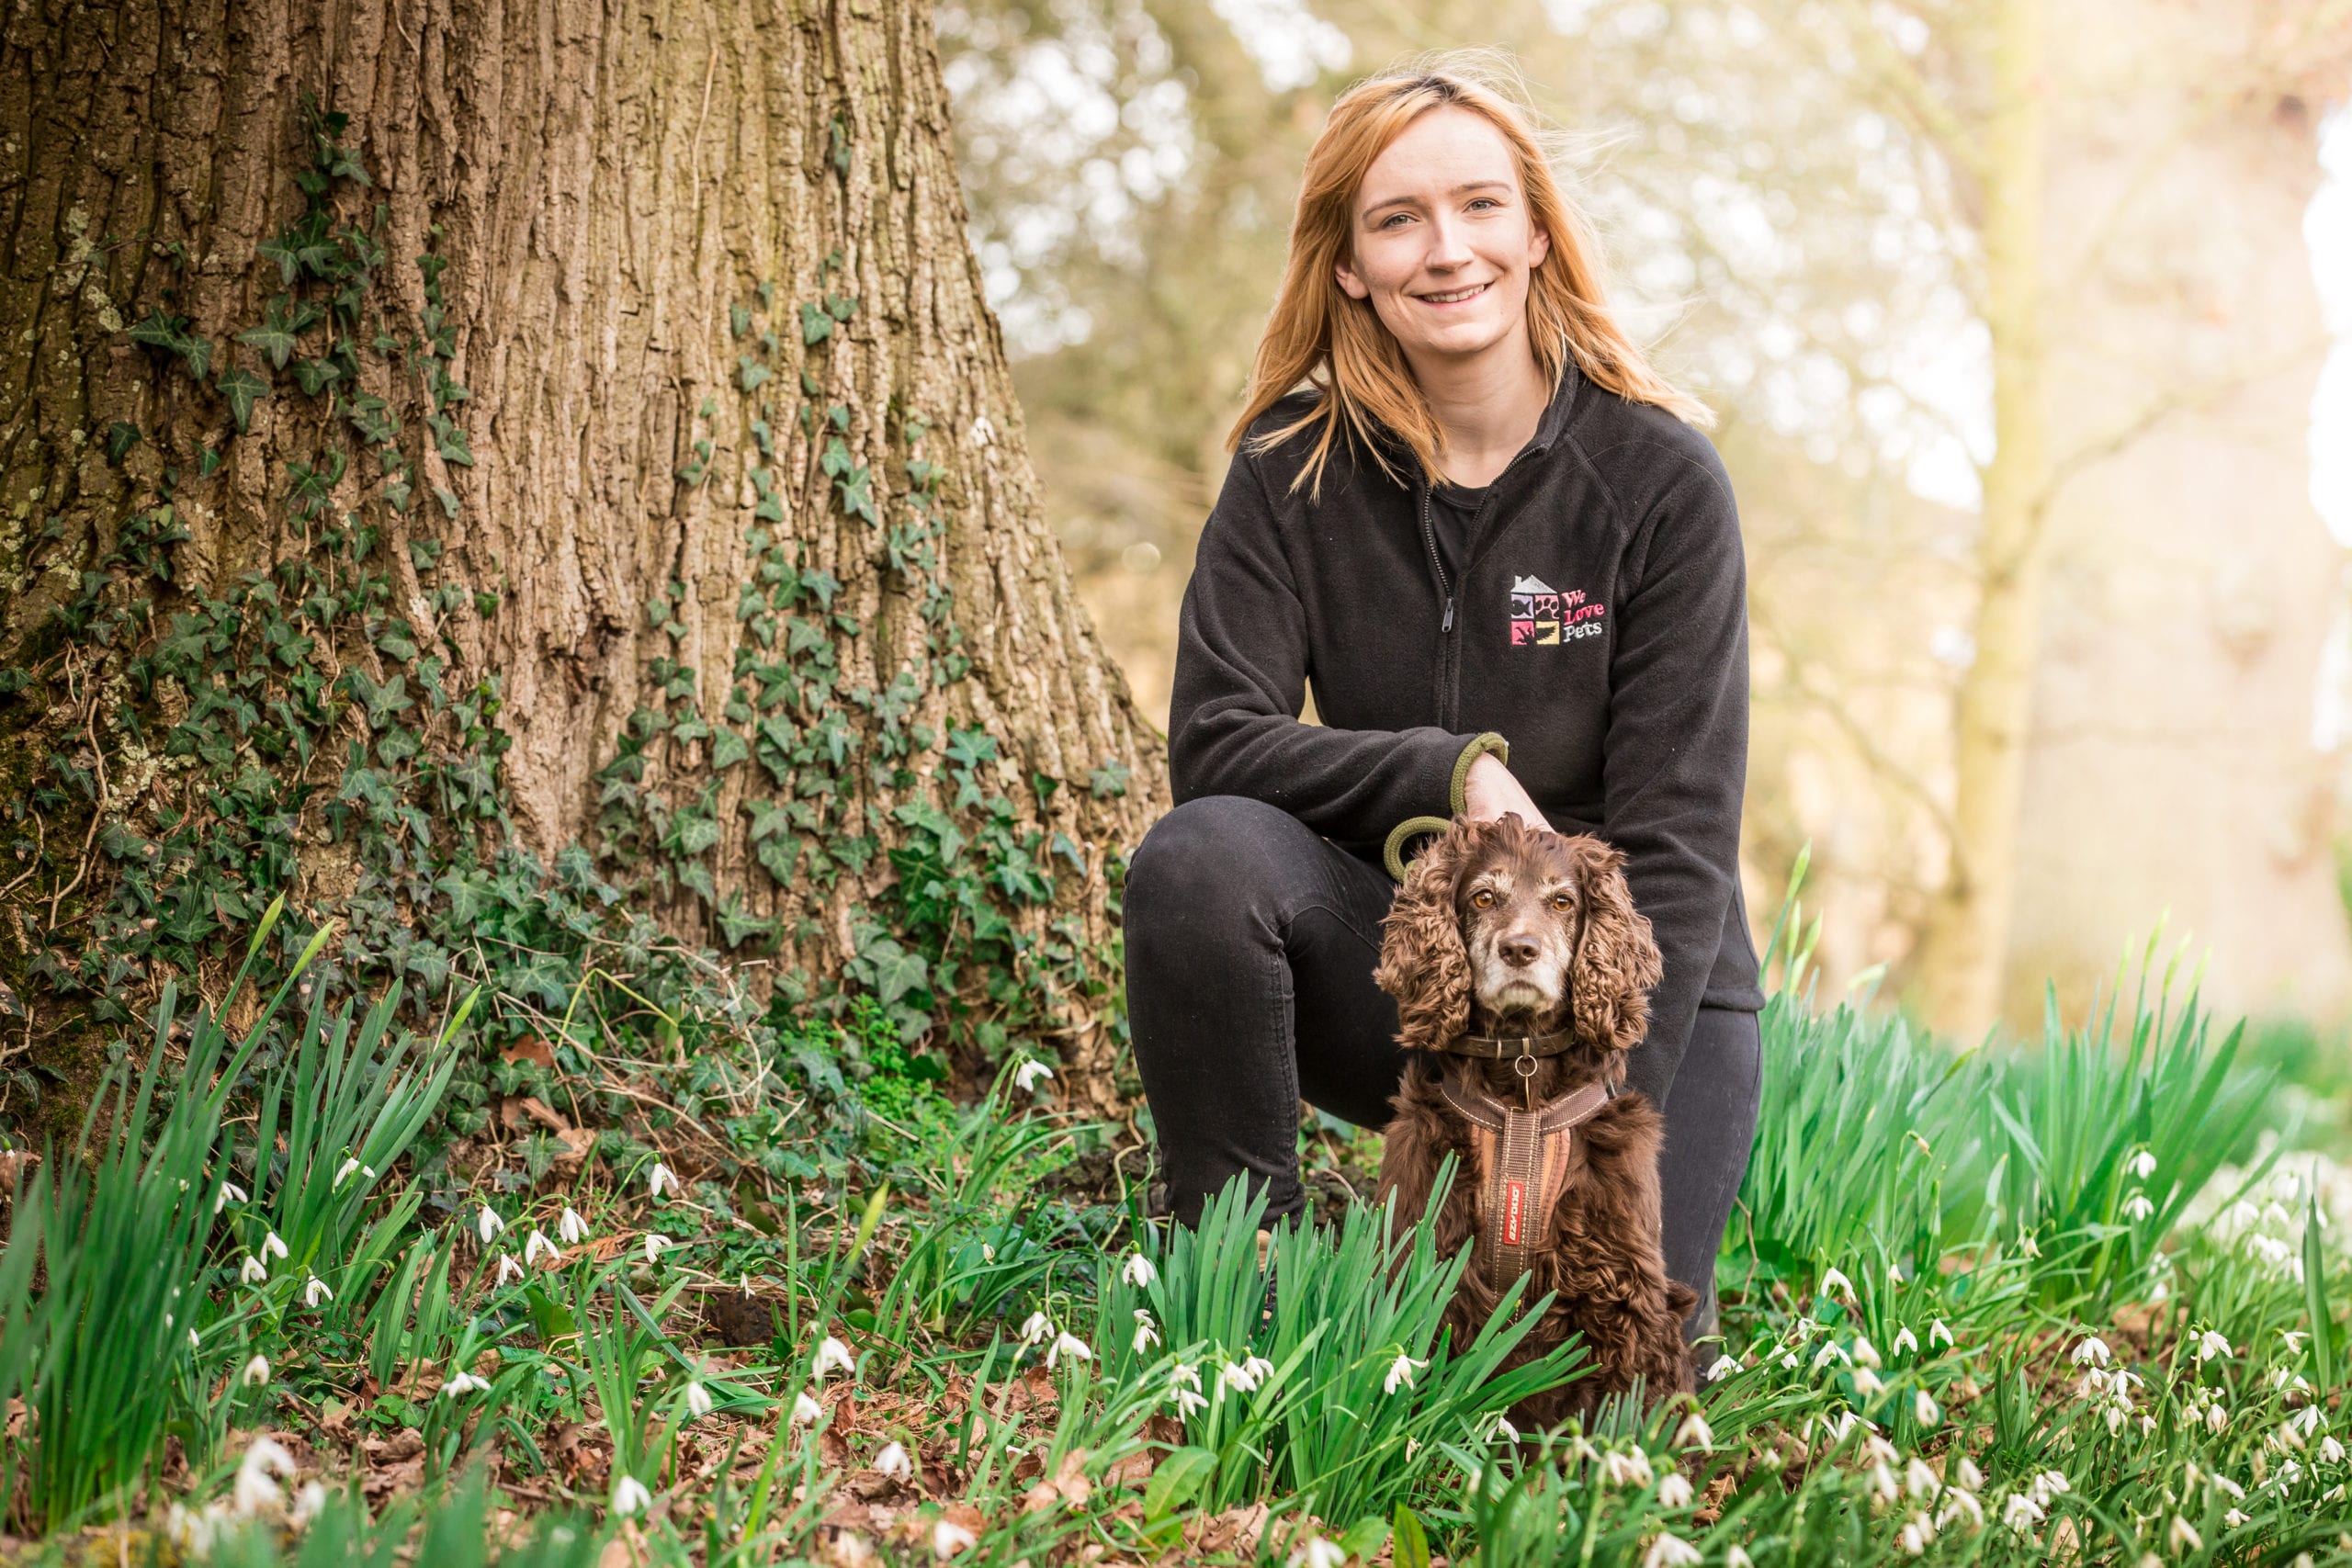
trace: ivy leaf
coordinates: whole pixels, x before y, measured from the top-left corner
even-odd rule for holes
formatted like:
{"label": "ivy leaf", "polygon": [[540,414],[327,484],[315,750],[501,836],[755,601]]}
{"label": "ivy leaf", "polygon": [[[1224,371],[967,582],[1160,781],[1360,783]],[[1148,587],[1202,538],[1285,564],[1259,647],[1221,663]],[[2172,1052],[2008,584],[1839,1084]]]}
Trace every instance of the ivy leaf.
{"label": "ivy leaf", "polygon": [[741,304],[731,305],[729,310],[731,334],[739,340],[748,334],[751,325],[751,312],[748,307]]}
{"label": "ivy leaf", "polygon": [[227,400],[237,429],[241,434],[247,431],[255,400],[271,395],[268,385],[250,370],[239,367],[223,372],[216,383],[216,389]]}
{"label": "ivy leaf", "polygon": [[107,454],[110,462],[119,463],[123,457],[141,439],[141,433],[137,424],[118,421],[110,425],[106,446]]}
{"label": "ivy leaf", "polygon": [[730,729],[723,729],[716,732],[713,740],[710,766],[714,772],[723,770],[748,758],[751,751],[749,742],[740,734]]}
{"label": "ivy leaf", "polygon": [[197,334],[187,334],[179,345],[179,350],[190,375],[200,381],[209,374],[214,346],[209,339]]}
{"label": "ivy leaf", "polygon": [[185,341],[185,330],[190,319],[184,317],[165,317],[159,309],[128,329],[128,334],[134,343],[173,353],[179,353]]}
{"label": "ivy leaf", "polygon": [[861,954],[872,965],[878,998],[886,1007],[892,1006],[910,992],[924,985],[928,976],[928,964],[919,955],[909,952],[894,940],[885,937],[877,940]]}
{"label": "ivy leaf", "polygon": [[815,303],[804,302],[800,306],[800,316],[804,345],[813,345],[825,340],[831,335],[835,323],[833,319]]}
{"label": "ivy leaf", "polygon": [[257,254],[264,260],[274,262],[280,267],[282,287],[291,287],[301,266],[301,257],[290,230],[274,238],[263,241],[256,248]]}
{"label": "ivy leaf", "polygon": [[772,372],[766,366],[757,363],[753,356],[748,355],[739,356],[739,378],[741,391],[750,392],[772,377]]}
{"label": "ivy leaf", "polygon": [[329,360],[321,357],[297,360],[293,366],[295,379],[305,395],[316,397],[344,377],[341,367]]}

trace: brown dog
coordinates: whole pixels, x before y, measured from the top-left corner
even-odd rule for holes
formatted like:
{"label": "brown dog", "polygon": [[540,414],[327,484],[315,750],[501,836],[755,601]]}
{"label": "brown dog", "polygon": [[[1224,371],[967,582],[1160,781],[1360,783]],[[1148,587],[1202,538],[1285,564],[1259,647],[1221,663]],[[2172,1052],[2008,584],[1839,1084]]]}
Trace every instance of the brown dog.
{"label": "brown dog", "polygon": [[1387,919],[1376,982],[1397,998],[1400,1044],[1418,1052],[1392,1104],[1380,1177],[1381,1194],[1396,1193],[1400,1224],[1426,1210],[1441,1159],[1451,1151],[1460,1165],[1434,1229],[1441,1257],[1476,1237],[1477,1248],[1445,1316],[1457,1346],[1466,1345],[1491,1314],[1502,1291],[1523,1270],[1522,1308],[1550,1292],[1555,1300],[1505,1365],[1515,1366],[1549,1351],[1580,1330],[1590,1369],[1573,1383],[1522,1401],[1511,1413],[1522,1427],[1548,1427],[1641,1380],[1652,1400],[1693,1386],[1682,1323],[1697,1298],[1666,1275],[1659,1239],[1661,1117],[1639,1093],[1618,1093],[1625,1055],[1646,1033],[1647,992],[1663,972],[1648,920],[1634,908],[1620,853],[1592,836],[1565,837],[1507,818],[1455,824],[1414,863]]}

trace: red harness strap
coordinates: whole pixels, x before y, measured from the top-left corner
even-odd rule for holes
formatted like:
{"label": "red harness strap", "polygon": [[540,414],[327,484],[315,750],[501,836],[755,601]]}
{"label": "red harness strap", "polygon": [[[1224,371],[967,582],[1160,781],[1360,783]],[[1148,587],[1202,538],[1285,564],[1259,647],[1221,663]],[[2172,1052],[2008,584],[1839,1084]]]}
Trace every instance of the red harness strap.
{"label": "red harness strap", "polygon": [[1479,1089],[1462,1088],[1448,1080],[1440,1086],[1446,1100],[1469,1123],[1477,1170],[1479,1235],[1475,1261],[1498,1292],[1528,1271],[1544,1243],[1566,1179],[1573,1129],[1598,1112],[1610,1098],[1605,1086],[1594,1083],[1530,1111],[1514,1108]]}

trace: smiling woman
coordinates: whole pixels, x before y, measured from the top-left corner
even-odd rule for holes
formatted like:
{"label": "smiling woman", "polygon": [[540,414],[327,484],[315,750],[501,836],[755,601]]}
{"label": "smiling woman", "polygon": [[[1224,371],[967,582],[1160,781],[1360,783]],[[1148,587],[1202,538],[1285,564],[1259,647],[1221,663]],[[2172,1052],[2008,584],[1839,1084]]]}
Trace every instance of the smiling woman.
{"label": "smiling woman", "polygon": [[[1299,1097],[1363,1125],[1387,1125],[1403,1064],[1395,1003],[1372,982],[1402,835],[1434,814],[1600,835],[1623,852],[1635,905],[1653,924],[1665,967],[1624,1077],[1666,1111],[1662,1243],[1669,1271],[1699,1294],[1692,1332],[1712,1323],[1712,1262],[1752,1140],[1758,1088],[1757,974],[1736,872],[1747,721],[1744,563],[1732,494],[1696,401],[1660,379],[1611,315],[1598,247],[1546,160],[1531,116],[1477,54],[1463,53],[1378,76],[1342,96],[1307,158],[1282,288],[1230,441],[1238,452],[1205,529],[1183,606],[1170,728],[1174,810],[1155,826],[1132,863],[1125,909],[1131,1027],[1177,1219],[1194,1224],[1206,1196],[1238,1172],[1271,1188],[1270,1215],[1301,1210],[1293,1128]],[[1298,720],[1310,678],[1321,726]]]}

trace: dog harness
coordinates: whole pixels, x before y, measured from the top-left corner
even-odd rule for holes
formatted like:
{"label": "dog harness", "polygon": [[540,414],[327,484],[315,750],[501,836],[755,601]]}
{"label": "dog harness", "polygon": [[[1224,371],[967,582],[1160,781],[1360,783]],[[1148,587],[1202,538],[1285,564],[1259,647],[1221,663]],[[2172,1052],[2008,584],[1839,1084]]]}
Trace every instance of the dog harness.
{"label": "dog harness", "polygon": [[[1606,1085],[1594,1083],[1531,1109],[1515,1108],[1482,1090],[1447,1081],[1440,1086],[1446,1101],[1469,1123],[1476,1166],[1481,1183],[1477,1202],[1480,1226],[1476,1262],[1498,1292],[1529,1271],[1544,1243],[1567,1170],[1573,1130],[1597,1113],[1612,1098]],[[1532,1053],[1520,1056],[1532,1071]]]}

